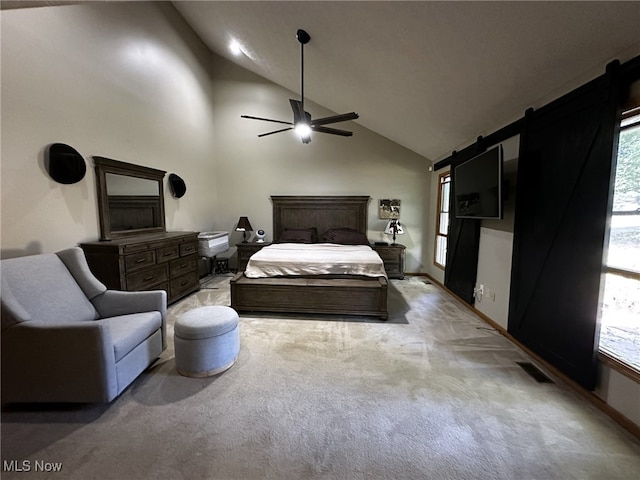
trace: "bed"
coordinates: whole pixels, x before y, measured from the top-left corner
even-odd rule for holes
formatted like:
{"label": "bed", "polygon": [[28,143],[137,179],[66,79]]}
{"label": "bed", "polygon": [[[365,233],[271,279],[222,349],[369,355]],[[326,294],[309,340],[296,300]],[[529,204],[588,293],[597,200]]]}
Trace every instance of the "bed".
{"label": "bed", "polygon": [[[339,267],[337,271],[316,270],[314,266],[311,271],[290,271],[293,263],[285,264],[285,270],[278,270],[267,257],[268,272],[255,274],[253,257],[250,261],[245,272],[239,272],[231,279],[231,306],[238,311],[329,314],[373,316],[383,320],[388,319],[387,304],[388,282],[381,259],[370,247],[360,245],[354,249],[361,251],[355,255],[373,254],[370,270],[360,271],[364,257],[358,257],[352,264],[356,269],[350,270]],[[369,196],[272,196],[273,214],[274,248],[266,247],[253,256],[258,258],[263,257],[263,251],[276,250],[276,256],[285,254],[282,250],[300,247],[304,250],[318,247],[318,243],[293,245],[289,242],[291,231],[313,229],[318,232],[321,248],[326,249],[335,248],[322,242],[323,232],[338,230],[354,231],[366,236]],[[333,265],[343,265],[337,261],[333,261]]]}

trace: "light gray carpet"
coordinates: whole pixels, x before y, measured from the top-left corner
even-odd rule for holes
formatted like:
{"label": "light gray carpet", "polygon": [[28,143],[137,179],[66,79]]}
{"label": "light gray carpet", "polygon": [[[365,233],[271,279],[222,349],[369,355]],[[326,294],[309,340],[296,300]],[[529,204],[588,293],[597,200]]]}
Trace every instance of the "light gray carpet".
{"label": "light gray carpet", "polygon": [[[26,406],[2,412],[2,461],[27,461],[31,472],[3,472],[2,478],[119,479],[397,479],[635,479],[640,471],[640,442],[561,383],[538,383],[515,363],[531,361],[521,351],[437,287],[419,278],[392,281],[389,322],[355,318],[242,315],[241,320],[241,352],[236,365],[221,375],[203,379],[180,377],[175,370],[172,341],[158,364],[145,373],[111,405],[98,407]],[[229,304],[229,276],[219,276],[207,282],[202,290],[170,308],[169,333],[177,315],[198,305]],[[36,461],[62,462],[61,473],[35,473]]]}

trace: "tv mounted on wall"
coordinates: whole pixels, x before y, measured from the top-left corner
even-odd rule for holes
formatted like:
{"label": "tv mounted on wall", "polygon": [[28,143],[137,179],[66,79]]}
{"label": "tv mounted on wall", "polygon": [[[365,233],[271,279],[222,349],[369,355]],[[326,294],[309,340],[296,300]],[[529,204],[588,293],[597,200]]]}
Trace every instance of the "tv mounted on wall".
{"label": "tv mounted on wall", "polygon": [[503,198],[502,193],[503,171],[503,151],[502,146],[498,145],[477,156],[454,167],[453,183],[454,181],[454,210],[456,218],[493,219],[503,219]]}

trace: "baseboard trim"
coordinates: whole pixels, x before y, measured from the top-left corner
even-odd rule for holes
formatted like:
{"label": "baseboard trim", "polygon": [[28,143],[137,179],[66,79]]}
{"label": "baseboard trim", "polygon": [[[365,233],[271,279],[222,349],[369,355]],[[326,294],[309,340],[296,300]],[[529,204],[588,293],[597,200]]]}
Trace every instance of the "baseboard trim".
{"label": "baseboard trim", "polygon": [[[461,304],[480,317],[480,318],[532,358],[541,366],[552,375],[567,385],[573,390],[606,414],[610,417],[617,423],[636,437],[640,439],[640,426],[612,407],[599,397],[593,392],[586,389],[563,373],[509,334],[507,330],[471,305],[467,303],[454,293],[447,288],[439,281],[428,274],[422,274],[431,280],[434,283],[458,300]],[[611,362],[604,362],[611,366]]]}

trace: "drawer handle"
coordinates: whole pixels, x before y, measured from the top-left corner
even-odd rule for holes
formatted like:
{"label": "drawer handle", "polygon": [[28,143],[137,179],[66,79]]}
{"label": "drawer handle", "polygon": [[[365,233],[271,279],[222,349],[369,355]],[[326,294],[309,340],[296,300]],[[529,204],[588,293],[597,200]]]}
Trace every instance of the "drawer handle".
{"label": "drawer handle", "polygon": [[181,286],[184,286],[188,284],[190,282],[188,281],[182,281],[181,284]]}
{"label": "drawer handle", "polygon": [[166,256],[164,257],[174,255],[176,253],[175,249],[174,251],[167,252],[162,255]]}
{"label": "drawer handle", "polygon": [[143,281],[147,282],[154,279],[156,276],[154,275],[150,275],[152,276],[145,277],[144,276]]}
{"label": "drawer handle", "polygon": [[134,262],[138,264],[145,263],[147,262],[146,258],[142,258],[135,261],[137,262]]}

